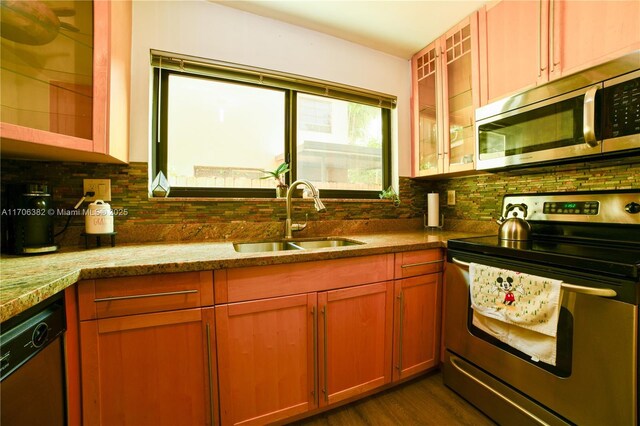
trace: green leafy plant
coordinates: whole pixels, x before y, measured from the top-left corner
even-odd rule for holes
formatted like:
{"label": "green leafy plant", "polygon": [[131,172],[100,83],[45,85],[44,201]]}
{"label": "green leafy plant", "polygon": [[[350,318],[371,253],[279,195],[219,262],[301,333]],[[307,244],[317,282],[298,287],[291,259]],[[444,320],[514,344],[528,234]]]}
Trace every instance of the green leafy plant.
{"label": "green leafy plant", "polygon": [[388,199],[392,200],[395,206],[399,206],[401,202],[399,196],[395,190],[392,186],[389,186],[386,190],[381,191],[379,195],[380,200],[381,199]]}
{"label": "green leafy plant", "polygon": [[282,162],[276,169],[272,171],[263,170],[261,171],[267,175],[260,178],[265,179],[273,178],[277,181],[277,186],[286,186],[284,179],[284,174],[290,171],[289,166],[287,162]]}

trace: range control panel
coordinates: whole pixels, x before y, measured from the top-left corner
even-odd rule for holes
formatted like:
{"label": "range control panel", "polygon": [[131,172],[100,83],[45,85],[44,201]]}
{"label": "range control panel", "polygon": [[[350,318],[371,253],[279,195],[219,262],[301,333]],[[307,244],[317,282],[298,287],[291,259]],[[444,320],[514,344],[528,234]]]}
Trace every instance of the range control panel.
{"label": "range control panel", "polygon": [[567,202],[543,202],[543,214],[570,214],[593,215],[597,215],[599,212],[599,201],[571,201]]}
{"label": "range control panel", "polygon": [[506,216],[507,209],[516,205],[515,209],[511,208],[508,216],[512,216],[516,210],[518,217],[523,218],[528,221],[549,222],[563,222],[586,223],[629,224],[640,225],[640,190],[636,189],[621,191],[594,191],[554,193],[508,194],[503,197],[502,216]]}

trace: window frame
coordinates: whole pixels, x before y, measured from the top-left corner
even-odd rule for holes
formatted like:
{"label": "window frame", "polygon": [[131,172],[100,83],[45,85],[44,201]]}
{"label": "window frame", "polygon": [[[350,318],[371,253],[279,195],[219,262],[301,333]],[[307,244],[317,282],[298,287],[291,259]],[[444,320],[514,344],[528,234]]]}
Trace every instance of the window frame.
{"label": "window frame", "polygon": [[[154,177],[161,171],[167,176],[168,164],[168,115],[169,75],[180,75],[274,90],[285,92],[285,104],[284,159],[289,163],[290,171],[285,177],[285,183],[290,186],[297,178],[297,93],[308,93],[290,88],[275,87],[270,85],[259,84],[238,80],[205,75],[196,73],[158,67],[152,67],[153,84],[152,103],[151,137],[152,173]],[[382,125],[382,188],[378,190],[354,190],[320,189],[323,198],[344,199],[378,199],[380,192],[391,185],[391,110],[380,106]],[[172,186],[168,198],[235,198],[239,199],[250,198],[276,198],[275,188],[234,188],[212,187],[194,187]],[[341,99],[337,97],[324,96],[330,99]],[[317,93],[309,93],[317,96]]]}

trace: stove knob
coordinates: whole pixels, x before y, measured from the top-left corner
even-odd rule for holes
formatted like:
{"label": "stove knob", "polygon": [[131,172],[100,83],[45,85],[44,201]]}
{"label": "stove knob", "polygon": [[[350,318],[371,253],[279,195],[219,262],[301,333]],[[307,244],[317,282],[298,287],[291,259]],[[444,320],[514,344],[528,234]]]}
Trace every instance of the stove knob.
{"label": "stove knob", "polygon": [[628,213],[635,214],[640,213],[640,204],[635,202],[630,202],[632,203],[628,203],[625,207],[625,211]]}

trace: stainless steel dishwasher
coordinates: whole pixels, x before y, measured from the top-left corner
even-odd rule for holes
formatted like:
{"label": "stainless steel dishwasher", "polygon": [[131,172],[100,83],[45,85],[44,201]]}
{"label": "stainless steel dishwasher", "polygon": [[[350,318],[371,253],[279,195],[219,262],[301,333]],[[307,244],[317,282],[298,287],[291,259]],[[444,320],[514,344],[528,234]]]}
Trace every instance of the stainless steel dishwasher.
{"label": "stainless steel dishwasher", "polygon": [[0,422],[3,426],[66,425],[65,379],[62,335],[66,328],[63,298],[61,294],[51,298],[4,322],[0,326]]}

